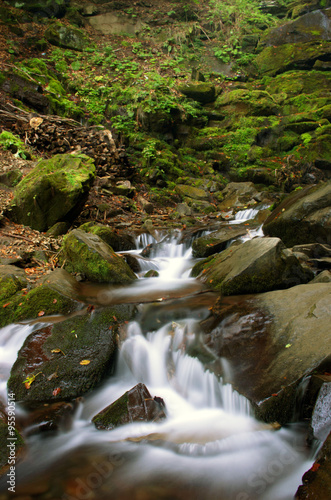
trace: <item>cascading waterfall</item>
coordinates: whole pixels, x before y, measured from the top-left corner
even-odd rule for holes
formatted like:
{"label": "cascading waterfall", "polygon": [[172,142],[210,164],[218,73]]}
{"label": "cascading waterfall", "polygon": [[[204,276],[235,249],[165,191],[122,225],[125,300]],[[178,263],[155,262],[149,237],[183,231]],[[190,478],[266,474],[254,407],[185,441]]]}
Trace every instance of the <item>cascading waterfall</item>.
{"label": "cascading waterfall", "polygon": [[[37,435],[28,438],[29,454],[17,470],[22,485],[29,491],[29,484],[38,482],[40,475],[50,484],[47,492],[38,494],[38,499],[54,498],[87,500],[132,499],[210,499],[221,498],[225,500],[290,500],[300,483],[303,472],[309,468],[312,458],[307,456],[303,435],[295,426],[275,431],[253,417],[248,401],[203,366],[199,360],[188,355],[189,348],[199,333],[199,321],[190,310],[185,310],[179,318],[160,321],[159,327],[147,330],[138,319],[128,325],[125,338],[122,342],[116,374],[104,383],[102,387],[88,396],[79,408],[71,430],[44,438]],[[167,418],[162,422],[132,423],[107,432],[97,431],[91,421],[92,417],[139,382],[146,384],[151,394],[164,399]],[[159,278],[139,279],[135,286],[134,297],[148,286],[159,307],[162,302],[159,292],[170,287],[181,290],[182,282],[194,284],[195,280],[187,276],[192,263],[190,248],[183,244],[178,245],[178,233],[173,237],[159,241],[153,256],[145,260],[146,268],[159,270]],[[0,385],[3,394],[10,367],[23,340],[36,326],[13,325],[0,331],[0,359],[4,375]],[[157,243],[151,236],[140,235],[137,251],[148,244]],[[142,319],[146,305],[142,305],[140,315]]]}

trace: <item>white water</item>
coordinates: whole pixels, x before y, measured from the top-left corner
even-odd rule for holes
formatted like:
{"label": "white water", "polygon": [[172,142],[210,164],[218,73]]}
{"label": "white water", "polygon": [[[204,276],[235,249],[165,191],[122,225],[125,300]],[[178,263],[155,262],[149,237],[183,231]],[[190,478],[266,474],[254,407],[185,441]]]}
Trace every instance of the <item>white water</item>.
{"label": "white water", "polygon": [[[198,360],[187,355],[186,351],[199,333],[199,322],[188,309],[179,319],[162,322],[157,330],[144,331],[138,321],[130,322],[122,345],[116,374],[85,400],[76,416],[72,430],[47,439],[30,438],[28,457],[18,470],[20,479],[35,481],[40,472],[47,477],[51,486],[66,479],[81,486],[95,466],[95,460],[101,460],[102,467],[112,466],[109,476],[99,472],[100,484],[84,483],[88,490],[68,496],[62,492],[62,498],[113,499],[140,498],[138,491],[147,491],[146,499],[170,498],[242,500],[292,500],[304,472],[312,463],[307,456],[303,437],[296,427],[272,431],[254,418],[247,400],[204,368]],[[97,431],[91,421],[92,417],[139,382],[145,383],[153,397],[158,396],[165,400],[167,419],[157,423],[132,423],[107,432]],[[140,279],[135,287],[135,296],[149,288],[154,293],[159,290],[164,295],[168,289],[182,289],[182,283],[191,283],[193,292],[195,280],[186,277],[192,264],[190,251],[183,245],[176,245],[176,241],[168,241],[159,246],[160,253],[145,261],[159,270],[159,278]],[[10,367],[15,360],[17,351],[32,330],[30,326],[16,325],[0,330],[1,393],[4,394]],[[145,437],[153,434],[160,436],[160,440],[153,443]],[[141,245],[152,243],[150,238],[141,238]],[[66,462],[77,464],[72,474]],[[81,464],[87,461],[91,464],[86,468],[79,472]],[[108,453],[117,456],[116,465]],[[126,439],[141,439],[140,442],[131,442]],[[152,494],[148,492],[152,486],[156,488]],[[103,458],[107,449],[108,459]]]}

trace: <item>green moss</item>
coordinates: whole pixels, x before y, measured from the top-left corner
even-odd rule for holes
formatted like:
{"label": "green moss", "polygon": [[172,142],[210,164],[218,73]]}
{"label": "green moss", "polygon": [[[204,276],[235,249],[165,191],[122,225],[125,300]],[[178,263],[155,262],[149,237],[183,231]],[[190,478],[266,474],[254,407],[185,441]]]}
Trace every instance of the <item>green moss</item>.
{"label": "green moss", "polygon": [[74,301],[53,290],[46,285],[42,285],[33,289],[27,293],[23,292],[19,292],[8,299],[0,301],[0,326],[1,328],[9,324],[32,319],[37,318],[39,313],[43,311],[45,315],[64,314],[71,312],[77,307]]}
{"label": "green moss", "polygon": [[128,392],[127,392],[108,407],[93,418],[92,421],[96,427],[100,429],[109,430],[122,424],[128,422]]}
{"label": "green moss", "polygon": [[14,271],[13,269],[13,274],[0,277],[0,303],[6,300],[10,297],[16,294],[18,291],[27,286],[27,281],[24,277],[19,275],[15,275]]}
{"label": "green moss", "polygon": [[7,131],[3,131],[0,135],[0,146],[5,150],[10,150],[18,156],[24,159],[31,159],[31,154],[28,149],[25,145],[23,141],[17,136]]}

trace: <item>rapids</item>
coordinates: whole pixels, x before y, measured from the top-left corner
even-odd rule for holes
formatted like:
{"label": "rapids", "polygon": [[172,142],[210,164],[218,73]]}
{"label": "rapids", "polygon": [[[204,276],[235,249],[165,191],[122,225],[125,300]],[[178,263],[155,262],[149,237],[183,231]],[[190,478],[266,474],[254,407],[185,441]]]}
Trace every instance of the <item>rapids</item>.
{"label": "rapids", "polygon": [[[27,438],[27,453],[17,470],[17,493],[7,495],[5,481],[2,477],[0,499],[20,497],[35,499],[122,500],[126,499],[281,500],[291,500],[301,482],[302,474],[312,465],[313,455],[305,446],[305,435],[299,423],[276,430],[254,418],[248,401],[203,366],[197,358],[190,357],[187,352],[200,335],[199,322],[208,316],[208,307],[201,301],[201,307],[193,307],[179,299],[185,296],[195,295],[202,291],[201,285],[188,275],[193,262],[189,244],[179,243],[179,233],[175,233],[173,238],[166,238],[152,256],[143,260],[142,275],[149,269],[159,270],[159,278],[141,278],[131,287],[99,287],[100,303],[140,302],[138,317],[129,324],[122,339],[116,374],[104,383],[102,387],[84,398],[77,409],[71,429],[49,435],[32,435]],[[92,417],[139,382],[145,383],[151,394],[164,399],[167,418],[162,422],[133,423],[108,431],[97,431],[91,421]],[[0,330],[1,397],[6,400],[6,382],[18,351],[25,338],[37,327],[33,325],[12,325]],[[137,241],[137,255],[146,245],[157,242],[155,238],[142,234]],[[178,297],[178,308],[166,308],[168,298],[176,302]],[[239,214],[244,220],[247,214]]]}

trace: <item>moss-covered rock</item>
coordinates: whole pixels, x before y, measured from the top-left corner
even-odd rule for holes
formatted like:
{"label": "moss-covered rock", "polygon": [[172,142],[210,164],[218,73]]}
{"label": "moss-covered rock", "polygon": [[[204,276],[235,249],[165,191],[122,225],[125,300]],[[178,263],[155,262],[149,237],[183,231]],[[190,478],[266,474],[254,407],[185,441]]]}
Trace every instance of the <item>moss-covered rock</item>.
{"label": "moss-covered rock", "polygon": [[10,377],[8,381],[8,390],[14,392],[18,401],[32,407],[37,407],[50,402],[65,400],[71,400],[83,395],[99,385],[102,380],[113,372],[116,358],[118,326],[120,322],[131,319],[133,312],[133,306],[120,305],[100,310],[91,315],[77,316],[41,329],[29,335],[18,353],[18,357],[12,368]]}
{"label": "moss-covered rock", "polygon": [[200,83],[196,82],[194,83],[190,82],[182,85],[179,87],[179,91],[187,97],[191,98],[203,104],[209,103],[214,101],[216,97],[216,91],[215,86],[209,83]]}
{"label": "moss-covered rock", "polygon": [[158,421],[166,417],[163,409],[164,405],[157,401],[162,401],[161,398],[153,398],[144,384],[139,383],[110,405],[93,417],[92,421],[98,430],[109,430],[122,425],[133,422],[139,422]]}
{"label": "moss-covered rock", "polygon": [[27,225],[40,231],[46,230],[59,221],[71,221],[77,216],[84,205],[95,177],[95,167],[92,159],[84,155],[59,154],[48,160],[41,160],[35,167],[17,186],[9,214],[10,218],[19,223]]}
{"label": "moss-covered rock", "polygon": [[16,7],[19,3],[19,7],[40,17],[46,17],[50,18],[57,17],[59,18],[64,16],[67,7],[68,1],[66,0],[48,0],[44,1],[32,0],[25,0],[21,2],[18,2],[14,0],[9,0],[8,3],[13,5]]}
{"label": "moss-covered rock", "polygon": [[76,28],[70,27],[65,26],[57,23],[54,23],[46,30],[44,35],[47,40],[52,44],[63,48],[67,48],[73,50],[81,51],[88,46],[88,41],[82,31]]}
{"label": "moss-covered rock", "polygon": [[136,248],[135,242],[135,238],[131,235],[127,233],[120,233],[116,230],[115,232],[111,227],[99,224],[90,223],[86,223],[79,227],[79,230],[99,236],[107,245],[111,246],[114,251],[117,252],[129,250],[132,250]]}
{"label": "moss-covered rock", "polygon": [[216,253],[223,251],[231,240],[247,233],[247,229],[243,227],[236,227],[225,226],[220,229],[216,231],[212,232],[207,235],[201,237],[194,240],[192,246],[193,257],[198,258],[205,258]]}
{"label": "moss-covered rock", "polygon": [[241,114],[255,116],[263,116],[276,115],[279,111],[279,107],[277,103],[267,91],[259,90],[238,89],[225,93],[218,97],[215,104],[215,108],[225,114],[231,116],[235,111],[236,115]]}
{"label": "moss-covered rock", "polygon": [[46,316],[58,314],[67,314],[81,307],[81,304],[69,297],[64,295],[62,291],[58,291],[50,284],[46,283],[27,292],[26,290],[20,291],[6,299],[0,301],[0,328],[13,323],[19,322],[23,320],[31,320],[41,316]]}
{"label": "moss-covered rock", "polygon": [[187,197],[196,200],[205,200],[205,201],[209,199],[209,194],[203,189],[192,186],[181,184],[180,184],[175,187],[177,193],[181,195],[183,198]]}
{"label": "moss-covered rock", "polygon": [[266,235],[272,236],[276,236],[282,239],[287,246],[317,242],[331,244],[331,182],[326,182],[316,186],[308,187],[300,191],[296,191],[287,197],[271,214],[265,222],[263,230]]}
{"label": "moss-covered rock", "polygon": [[278,46],[277,47],[269,46],[263,49],[261,53],[256,58],[256,63],[260,73],[272,76],[282,73],[289,70],[298,69],[312,69],[316,60],[322,58],[329,58],[331,54],[331,43],[328,41],[319,41],[321,42],[298,43],[290,43]]}
{"label": "moss-covered rock", "polygon": [[279,288],[288,288],[297,284],[306,283],[313,278],[313,273],[303,268],[296,257],[286,248],[279,238],[256,238],[235,246],[231,246],[219,254],[204,261],[192,269],[192,275],[197,277],[209,286],[225,295],[234,295],[265,292]]}
{"label": "moss-covered rock", "polygon": [[26,276],[24,270],[12,265],[0,265],[0,302],[1,302],[7,299],[23,288],[27,287],[27,281]]}
{"label": "moss-covered rock", "polygon": [[63,245],[63,257],[66,269],[71,272],[78,272],[83,274],[88,280],[98,282],[105,282],[117,284],[122,284],[129,283],[136,279],[136,276],[124,259],[117,255],[111,247],[107,244],[96,234],[85,233],[84,231],[78,229],[72,231],[65,237]]}
{"label": "moss-covered rock", "polygon": [[6,92],[16,99],[18,99],[24,104],[31,107],[44,114],[48,114],[49,108],[49,100],[42,92],[42,86],[38,83],[28,78],[29,77],[20,72],[20,74],[12,72],[3,72],[0,78],[0,86],[3,91]]}

